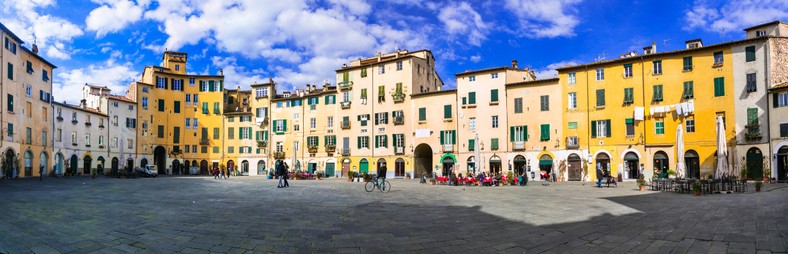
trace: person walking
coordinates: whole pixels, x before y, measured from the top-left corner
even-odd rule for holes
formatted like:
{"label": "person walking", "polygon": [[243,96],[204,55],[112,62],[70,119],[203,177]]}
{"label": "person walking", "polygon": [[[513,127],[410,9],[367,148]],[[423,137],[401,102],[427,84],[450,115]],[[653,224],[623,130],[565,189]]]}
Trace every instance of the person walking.
{"label": "person walking", "polygon": [[284,166],[282,162],[281,161],[277,163],[276,164],[275,169],[275,173],[278,178],[279,179],[277,188],[282,188],[284,187],[283,182],[284,170]]}
{"label": "person walking", "polygon": [[219,171],[217,167],[214,167],[213,171],[212,172],[214,176],[214,179],[219,179]]}
{"label": "person walking", "polygon": [[600,166],[597,166],[596,173],[598,189],[602,187],[602,181],[603,173]]}
{"label": "person walking", "polygon": [[289,173],[289,167],[286,162],[283,162],[284,168],[283,175],[284,183],[283,187],[285,188],[289,187],[288,178],[287,180]]}
{"label": "person walking", "polygon": [[223,168],[221,171],[222,178],[227,179],[229,178],[227,176],[228,170],[227,168]]}

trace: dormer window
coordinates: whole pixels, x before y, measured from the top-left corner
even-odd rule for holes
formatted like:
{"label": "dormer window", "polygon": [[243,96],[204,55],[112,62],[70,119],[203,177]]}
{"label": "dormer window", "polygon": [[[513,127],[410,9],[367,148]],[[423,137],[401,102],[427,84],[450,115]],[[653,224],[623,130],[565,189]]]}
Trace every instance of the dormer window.
{"label": "dormer window", "polygon": [[766,31],[760,30],[758,31],[756,31],[756,37],[762,37],[766,36]]}

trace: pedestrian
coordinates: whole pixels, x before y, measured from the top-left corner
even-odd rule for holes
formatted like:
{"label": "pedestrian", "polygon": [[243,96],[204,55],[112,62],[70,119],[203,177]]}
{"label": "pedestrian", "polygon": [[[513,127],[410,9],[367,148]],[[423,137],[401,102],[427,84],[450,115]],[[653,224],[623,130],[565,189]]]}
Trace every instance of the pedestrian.
{"label": "pedestrian", "polygon": [[289,187],[289,184],[287,180],[289,173],[289,167],[287,163],[285,162],[283,163],[284,167],[284,183],[283,187],[285,188]]}
{"label": "pedestrian", "polygon": [[40,167],[40,173],[39,171],[40,179],[38,180],[42,181],[44,172],[44,167],[42,164]]}
{"label": "pedestrian", "polygon": [[282,188],[284,187],[283,183],[284,167],[283,163],[281,161],[275,164],[275,173],[278,178],[279,179],[277,188]]}
{"label": "pedestrian", "polygon": [[213,171],[212,172],[214,176],[215,179],[219,179],[219,171],[217,167],[214,167]]}
{"label": "pedestrian", "polygon": [[602,187],[601,183],[603,175],[603,173],[600,166],[597,166],[596,173],[598,189]]}
{"label": "pedestrian", "polygon": [[229,175],[234,172],[234,170],[230,168],[228,168],[227,171],[226,179],[230,179],[228,178],[232,175]]}
{"label": "pedestrian", "polygon": [[222,176],[224,179],[228,179],[227,172],[228,174],[228,170],[227,168],[223,168],[221,172]]}

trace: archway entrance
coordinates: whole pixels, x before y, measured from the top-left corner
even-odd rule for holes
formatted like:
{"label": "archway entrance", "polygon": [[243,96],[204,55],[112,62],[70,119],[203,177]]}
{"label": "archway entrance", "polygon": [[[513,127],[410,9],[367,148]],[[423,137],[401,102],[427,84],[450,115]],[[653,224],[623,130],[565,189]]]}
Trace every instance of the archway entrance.
{"label": "archway entrance", "polygon": [[125,168],[128,170],[133,170],[134,168],[134,159],[132,158],[128,158],[126,162]]}
{"label": "archway entrance", "polygon": [[78,158],[76,155],[72,155],[70,161],[69,175],[77,175],[78,173]]}
{"label": "archway entrance", "polygon": [[202,160],[200,163],[200,173],[203,175],[208,175],[208,167],[209,165],[207,161],[206,160]]}
{"label": "archway entrance", "polygon": [[183,175],[188,175],[190,174],[191,162],[189,160],[185,160],[183,165],[182,167],[183,171]]}
{"label": "archway entrance", "polygon": [[119,160],[117,157],[113,157],[111,161],[111,168],[112,174],[117,176],[119,168]]}
{"label": "archway entrance", "polygon": [[57,153],[56,158],[55,171],[55,175],[61,175],[65,172],[63,172],[64,162],[64,158],[62,154],[61,153]]}
{"label": "archway entrance", "polygon": [[105,158],[103,156],[99,156],[97,160],[97,172],[99,175],[103,175],[104,173]]}
{"label": "archway entrance", "polygon": [[583,169],[582,160],[579,155],[573,153],[569,155],[567,160],[568,162],[568,180],[571,181],[581,181],[582,179]]}
{"label": "archway entrance", "polygon": [[180,175],[181,169],[181,164],[179,160],[177,159],[176,159],[172,161],[171,168],[172,169],[171,173],[174,175]]}
{"label": "archway entrance", "polygon": [[245,176],[248,176],[249,174],[249,162],[247,160],[243,160],[241,166],[241,174]]}
{"label": "archway entrance", "polygon": [[29,150],[27,150],[24,154],[24,176],[32,176],[32,165],[33,155],[31,151]]}
{"label": "archway entrance", "polygon": [[345,158],[342,162],[342,172],[341,170],[342,176],[347,176],[350,169],[350,163],[351,163],[350,159]]}
{"label": "archway entrance", "polygon": [[333,159],[325,163],[325,171],[326,177],[331,177],[335,175],[335,159],[334,161]]}
{"label": "archway entrance", "polygon": [[[14,178],[15,176],[15,154],[14,150],[9,148],[5,152],[5,157],[3,158],[4,162],[3,163],[3,174],[4,178]],[[6,166],[6,165],[10,165],[11,166]]]}
{"label": "archway entrance", "polygon": [[46,175],[47,175],[48,167],[48,154],[44,151],[43,150],[40,154],[39,169],[41,174]]}
{"label": "archway entrance", "polygon": [[474,176],[476,176],[476,163],[475,158],[474,156],[470,156],[466,161],[466,166],[467,172],[471,173]]}
{"label": "archway entrance", "polygon": [[86,155],[83,159],[83,174],[92,174],[92,158],[88,155]]}
{"label": "archway entrance", "polygon": [[788,181],[788,146],[782,146],[778,151],[776,157],[776,166],[778,175],[777,177],[780,182]]}
{"label": "archway entrance", "polygon": [[630,179],[638,179],[640,175],[639,164],[639,157],[633,152],[628,152],[624,157],[624,164],[625,178]]}
{"label": "archway entrance", "polygon": [[685,154],[684,156],[685,164],[687,172],[687,178],[691,178],[698,179],[700,178],[700,163],[698,153],[693,150],[688,150]]}
{"label": "archway entrance", "polygon": [[502,167],[502,162],[500,157],[494,155],[494,156],[490,158],[489,162],[490,168],[490,172],[494,174],[496,174],[501,173]]}
{"label": "archway entrance", "polygon": [[265,165],[265,161],[261,160],[260,159],[257,163],[257,169],[258,175],[266,175],[265,172],[266,167]]}
{"label": "archway entrance", "polygon": [[233,160],[229,160],[231,161],[228,161],[226,169],[227,169],[228,173],[233,171],[235,167],[235,164]]}
{"label": "archway entrance", "polygon": [[518,155],[514,157],[513,162],[513,166],[514,174],[519,176],[520,175],[525,173],[527,165],[526,167],[527,162],[525,157],[521,155]]}
{"label": "archway entrance", "polygon": [[[385,159],[381,158],[377,161],[377,169],[380,169],[378,170],[385,168],[387,169],[387,164]],[[388,170],[386,170],[386,175],[388,175]],[[382,176],[387,178],[389,178],[386,176]]]}
{"label": "archway entrance", "polygon": [[199,165],[197,161],[196,160],[192,160],[189,170],[189,174],[194,175],[200,174],[199,173]]}
{"label": "archway entrance", "polygon": [[540,174],[547,175],[549,178],[549,176],[552,172],[553,164],[553,159],[550,155],[546,154],[544,154],[540,156],[539,160],[539,164]]}
{"label": "archway entrance", "polygon": [[414,177],[419,178],[423,176],[432,177],[433,157],[433,152],[431,148],[428,144],[419,144],[414,150]]}
{"label": "archway entrance", "polygon": [[359,173],[363,174],[364,173],[369,173],[368,170],[369,164],[367,159],[365,158],[363,159],[361,159],[359,167]]}
{"label": "archway entrance", "polygon": [[[604,153],[599,153],[596,157],[596,168],[602,170],[600,171],[604,174],[610,174],[610,158],[608,154]],[[603,176],[596,176],[598,180],[599,179]]]}
{"label": "archway entrance", "polygon": [[397,158],[395,162],[395,177],[404,177],[405,175],[405,161],[401,158]]}
{"label": "archway entrance", "polygon": [[654,163],[653,162],[654,167],[654,171],[655,169],[654,175],[660,174],[660,177],[665,178],[667,178],[667,172],[669,168],[668,157],[666,153],[662,151],[657,151],[653,157]]}
{"label": "archway entrance", "polygon": [[166,150],[165,148],[161,146],[157,146],[154,150],[154,164],[156,165],[157,169],[159,175],[163,175],[166,174]]}
{"label": "archway entrance", "polygon": [[141,161],[140,167],[143,168],[144,168],[148,165],[148,161],[147,158],[142,158]]}
{"label": "archway entrance", "polygon": [[313,161],[309,161],[307,165],[308,173],[313,174],[316,172],[317,168],[317,162]]}
{"label": "archway entrance", "polygon": [[457,169],[454,166],[456,162],[456,159],[453,154],[446,154],[441,158],[442,170],[442,176],[446,176],[450,174],[456,174]]}
{"label": "archway entrance", "polygon": [[760,149],[755,147],[751,147],[747,152],[746,157],[746,163],[747,167],[748,177],[755,180],[763,178],[763,161],[764,159]]}

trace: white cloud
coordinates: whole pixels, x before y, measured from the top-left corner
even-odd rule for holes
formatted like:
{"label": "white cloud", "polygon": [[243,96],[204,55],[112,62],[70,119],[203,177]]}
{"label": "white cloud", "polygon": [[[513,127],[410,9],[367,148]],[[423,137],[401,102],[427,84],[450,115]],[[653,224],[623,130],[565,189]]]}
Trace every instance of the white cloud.
{"label": "white cloud", "polygon": [[477,63],[481,61],[482,57],[482,56],[478,54],[470,57],[470,61],[474,63]]}
{"label": "white cloud", "polygon": [[107,61],[96,65],[90,65],[86,67],[77,69],[65,70],[58,73],[56,78],[53,82],[53,93],[55,100],[61,102],[65,100],[73,104],[79,102],[82,98],[82,86],[87,83],[93,85],[107,86],[116,94],[125,94],[128,85],[133,81],[138,79],[141,74],[135,70],[131,63],[117,64],[113,59]]}
{"label": "white cloud", "polygon": [[722,33],[738,31],[747,27],[776,20],[780,20],[788,18],[788,1],[782,0],[745,0],[743,1],[717,2],[711,1],[695,1],[693,7],[685,12],[685,20],[687,24],[683,29],[689,31],[696,29]]}
{"label": "white cloud", "polygon": [[147,2],[136,3],[128,0],[113,0],[111,1],[101,1],[101,6],[91,11],[85,21],[87,30],[96,32],[96,37],[99,38],[104,36],[108,33],[120,31],[127,26],[141,19],[144,9],[146,8]]}
{"label": "white cloud", "polygon": [[577,65],[579,63],[575,61],[563,61],[559,62],[550,64],[544,68],[536,70],[535,74],[538,79],[542,79],[553,78],[557,77],[558,72],[555,70],[558,68],[569,66]]}
{"label": "white cloud", "polygon": [[215,66],[223,70],[226,87],[229,88],[234,89],[239,86],[243,89],[249,89],[251,84],[258,83],[263,83],[268,81],[267,73],[261,69],[248,70],[244,67],[237,64],[237,59],[234,57],[218,57],[216,56],[211,58],[213,66]]}
{"label": "white cloud", "polygon": [[48,0],[35,0],[31,1],[21,0],[3,1],[2,17],[0,15],[0,22],[2,22],[18,36],[28,43],[28,47],[34,42],[38,45],[41,52],[45,52],[48,57],[59,59],[69,59],[71,51],[70,42],[73,38],[83,35],[83,31],[76,25],[64,19],[49,15],[40,15],[36,9],[48,7],[54,5],[54,1]]}
{"label": "white cloud", "polygon": [[451,36],[467,36],[467,38],[463,38],[463,41],[467,41],[470,45],[480,46],[483,41],[487,39],[486,35],[488,32],[488,26],[482,19],[480,14],[474,10],[472,6],[466,2],[461,2],[460,4],[448,5],[442,8],[438,14],[438,18],[443,24],[447,33]]}
{"label": "white cloud", "polygon": [[368,14],[371,10],[371,6],[363,0],[327,0],[332,4],[338,7],[344,8],[349,12],[355,15],[364,15]]}
{"label": "white cloud", "polygon": [[579,4],[582,0],[507,0],[505,6],[517,16],[519,20],[520,32],[523,36],[533,38],[552,38],[566,36],[575,36],[574,29],[579,23],[575,6]]}

